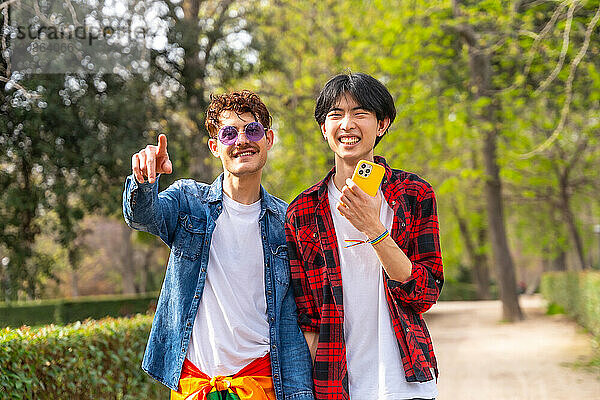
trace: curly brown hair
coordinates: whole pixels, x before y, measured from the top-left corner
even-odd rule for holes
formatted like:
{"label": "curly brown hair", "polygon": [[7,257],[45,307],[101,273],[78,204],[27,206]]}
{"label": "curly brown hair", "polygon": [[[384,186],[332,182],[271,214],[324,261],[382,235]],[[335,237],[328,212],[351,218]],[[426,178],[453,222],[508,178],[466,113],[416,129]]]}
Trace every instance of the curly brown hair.
{"label": "curly brown hair", "polygon": [[220,124],[219,119],[223,111],[228,110],[232,111],[239,115],[248,112],[252,114],[257,121],[261,123],[266,130],[270,128],[272,122],[272,118],[267,108],[258,95],[251,91],[247,90],[243,90],[221,95],[210,94],[210,103],[206,113],[205,125],[211,138],[216,137]]}

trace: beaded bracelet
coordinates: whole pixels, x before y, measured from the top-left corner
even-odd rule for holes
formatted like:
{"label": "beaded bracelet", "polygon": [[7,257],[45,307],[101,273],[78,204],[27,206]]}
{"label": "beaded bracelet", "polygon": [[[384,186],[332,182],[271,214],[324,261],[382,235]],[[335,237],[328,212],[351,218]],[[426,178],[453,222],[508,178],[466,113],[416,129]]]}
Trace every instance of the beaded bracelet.
{"label": "beaded bracelet", "polygon": [[357,245],[369,243],[369,244],[374,245],[382,241],[388,236],[389,236],[389,231],[386,229],[383,233],[376,238],[372,240],[353,240],[355,239],[345,240],[346,244],[347,243],[345,247],[346,248],[352,247]]}

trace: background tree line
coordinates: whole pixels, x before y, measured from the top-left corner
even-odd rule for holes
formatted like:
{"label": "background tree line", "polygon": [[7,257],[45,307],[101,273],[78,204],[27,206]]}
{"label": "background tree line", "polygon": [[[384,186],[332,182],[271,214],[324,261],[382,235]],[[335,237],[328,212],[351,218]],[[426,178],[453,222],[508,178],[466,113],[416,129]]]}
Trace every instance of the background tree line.
{"label": "background tree line", "polygon": [[[259,93],[273,114],[277,140],[264,175],[264,186],[287,201],[325,175],[333,161],[313,119],[314,101],[324,82],[334,74],[350,70],[371,73],[386,84],[395,98],[398,115],[387,137],[375,148],[395,167],[418,173],[433,185],[437,194],[447,281],[473,281],[481,298],[490,298],[490,282],[497,283],[506,320],[521,318],[516,283],[523,281],[533,289],[542,270],[588,268],[600,265],[599,235],[594,235],[594,226],[600,223],[598,167],[600,113],[599,33],[600,1],[476,1],[364,0],[234,1],[185,0],[161,2],[161,19],[169,23],[166,45],[152,49],[149,67],[139,74],[71,75],[21,75],[10,70],[10,61],[5,57],[0,68],[2,86],[0,106],[0,248],[3,299],[38,298],[56,277],[57,265],[69,270],[70,294],[77,294],[77,272],[90,247],[85,234],[98,229],[90,214],[120,219],[120,194],[131,154],[163,133],[167,133],[175,174],[161,178],[161,188],[183,176],[211,183],[220,166],[207,152],[203,117],[210,93],[249,87]],[[159,288],[162,256],[155,240],[122,232],[123,241],[106,260],[119,259],[122,292]]]}

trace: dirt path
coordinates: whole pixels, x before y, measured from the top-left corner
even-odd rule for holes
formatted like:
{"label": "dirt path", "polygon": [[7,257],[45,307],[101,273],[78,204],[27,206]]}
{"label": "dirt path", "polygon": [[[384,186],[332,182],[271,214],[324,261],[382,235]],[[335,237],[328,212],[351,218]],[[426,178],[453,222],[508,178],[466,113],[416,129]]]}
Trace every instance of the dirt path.
{"label": "dirt path", "polygon": [[527,317],[525,321],[512,324],[501,323],[501,304],[497,301],[473,302],[440,302],[424,315],[432,336],[441,374],[438,383],[440,394],[438,400],[564,400],[600,400],[600,375],[582,367],[574,368],[573,363],[589,360],[591,351],[591,338],[564,315],[546,316],[544,300],[535,296],[521,296],[521,305]]}

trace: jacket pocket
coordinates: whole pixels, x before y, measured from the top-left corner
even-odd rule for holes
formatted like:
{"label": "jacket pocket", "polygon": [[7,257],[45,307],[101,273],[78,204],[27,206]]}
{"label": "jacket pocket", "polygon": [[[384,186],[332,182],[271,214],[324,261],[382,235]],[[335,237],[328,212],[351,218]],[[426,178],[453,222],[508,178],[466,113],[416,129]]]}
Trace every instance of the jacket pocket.
{"label": "jacket pocket", "polygon": [[191,260],[196,260],[202,253],[203,244],[206,236],[206,220],[186,213],[180,212],[178,216],[178,221],[177,232],[172,247],[172,251],[176,256]]}
{"label": "jacket pocket", "polygon": [[275,249],[271,249],[272,257],[273,273],[276,281],[280,284],[287,286],[289,285],[290,276],[290,272],[289,261],[287,250],[287,245],[279,245]]}

